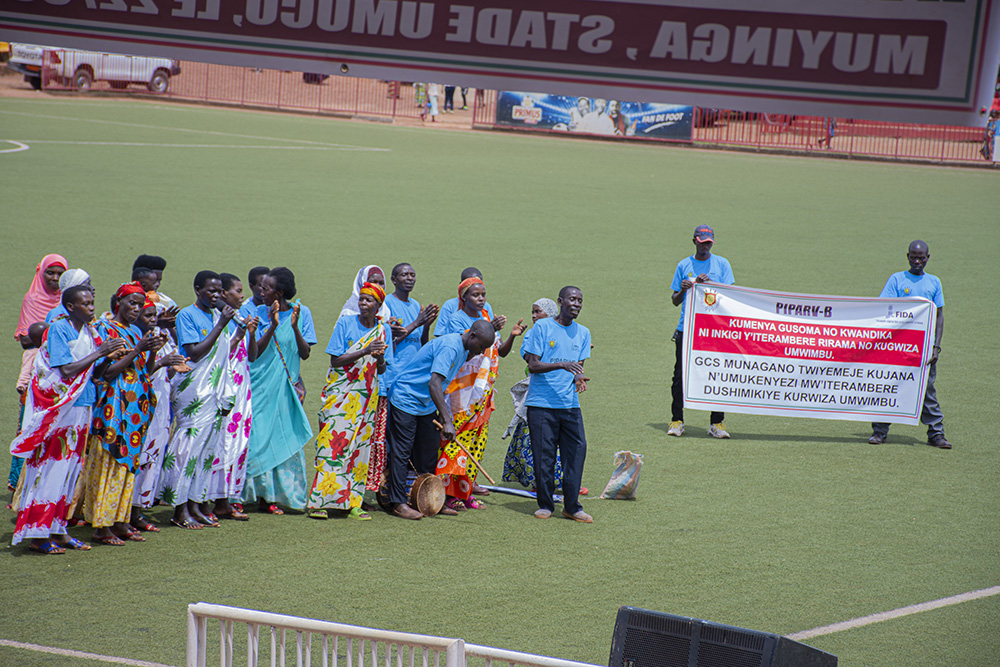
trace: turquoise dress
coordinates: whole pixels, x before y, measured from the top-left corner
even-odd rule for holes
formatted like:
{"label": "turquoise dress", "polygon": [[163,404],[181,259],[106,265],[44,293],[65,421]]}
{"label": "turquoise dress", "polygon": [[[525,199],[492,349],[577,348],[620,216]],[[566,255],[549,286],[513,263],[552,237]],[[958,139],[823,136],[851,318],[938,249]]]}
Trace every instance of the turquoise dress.
{"label": "turquoise dress", "polygon": [[[250,366],[251,389],[253,405],[252,421],[247,458],[247,476],[242,495],[244,502],[252,502],[258,498],[293,509],[302,510],[306,507],[307,485],[304,447],[314,437],[309,421],[292,383],[300,378],[300,362],[289,310],[279,314],[279,324],[270,343]],[[300,331],[304,320],[300,317]]]}

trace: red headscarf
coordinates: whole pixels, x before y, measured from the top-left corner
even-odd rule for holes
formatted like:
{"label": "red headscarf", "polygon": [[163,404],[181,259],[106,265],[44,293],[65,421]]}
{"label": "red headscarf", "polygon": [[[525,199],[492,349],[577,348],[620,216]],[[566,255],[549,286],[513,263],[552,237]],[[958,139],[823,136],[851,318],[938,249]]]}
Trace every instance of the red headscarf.
{"label": "red headscarf", "polygon": [[367,294],[374,297],[380,304],[384,302],[385,298],[385,292],[380,285],[375,283],[365,282],[359,292],[359,294]]}
{"label": "red headscarf", "polygon": [[145,292],[139,282],[123,283],[115,294],[115,303],[113,311],[117,315],[118,308],[118,304],[122,298],[124,298],[132,294],[143,294],[145,297]]}
{"label": "red headscarf", "polygon": [[458,309],[463,311],[465,303],[464,298],[467,291],[475,284],[484,284],[482,278],[475,276],[466,279],[461,282],[458,288]]}
{"label": "red headscarf", "polygon": [[15,336],[17,338],[27,334],[28,327],[35,322],[43,321],[48,313],[60,303],[61,297],[61,289],[51,293],[45,285],[44,277],[45,271],[54,265],[61,266],[64,270],[68,268],[67,260],[59,254],[50,254],[45,256],[37,266],[33,280],[23,300]]}

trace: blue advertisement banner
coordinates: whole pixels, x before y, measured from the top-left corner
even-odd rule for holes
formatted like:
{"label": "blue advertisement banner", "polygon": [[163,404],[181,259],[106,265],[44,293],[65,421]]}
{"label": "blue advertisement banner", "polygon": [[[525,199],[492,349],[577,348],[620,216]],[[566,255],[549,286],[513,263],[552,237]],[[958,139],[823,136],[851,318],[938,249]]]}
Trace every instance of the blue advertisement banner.
{"label": "blue advertisement banner", "polygon": [[690,141],[692,137],[692,125],[693,107],[653,103],[641,103],[600,98],[580,97],[506,91],[500,91],[498,95],[496,121],[498,125],[534,130],[567,132],[585,134],[678,141]]}

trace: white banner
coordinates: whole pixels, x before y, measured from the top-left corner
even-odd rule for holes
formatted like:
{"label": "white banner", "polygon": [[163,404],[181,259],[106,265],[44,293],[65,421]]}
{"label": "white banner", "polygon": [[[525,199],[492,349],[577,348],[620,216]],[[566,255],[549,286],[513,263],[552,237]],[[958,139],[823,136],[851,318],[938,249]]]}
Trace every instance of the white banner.
{"label": "white banner", "polygon": [[848,297],[787,293],[711,283],[697,284],[688,291],[684,323],[683,374],[685,408],[814,418],[918,424],[925,391],[937,311],[932,302],[916,297],[893,299]]}

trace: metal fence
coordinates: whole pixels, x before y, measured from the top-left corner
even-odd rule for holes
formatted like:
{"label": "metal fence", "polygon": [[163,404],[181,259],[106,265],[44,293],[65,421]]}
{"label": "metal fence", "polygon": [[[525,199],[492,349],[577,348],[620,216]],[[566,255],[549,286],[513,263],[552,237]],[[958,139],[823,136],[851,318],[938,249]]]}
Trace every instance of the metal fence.
{"label": "metal fence", "polygon": [[[42,79],[43,87],[122,91],[148,89],[175,99],[354,116],[420,120],[425,118],[426,88],[418,84],[191,62],[181,61],[167,82],[153,80],[151,61],[159,59],[119,56],[101,66],[108,71],[132,68],[132,74],[99,75],[87,63],[73,67],[65,51],[46,51]],[[692,142],[703,145],[745,147],[760,150],[779,150],[901,160],[923,160],[937,162],[986,162],[982,148],[986,137],[983,128],[924,125],[694,108]],[[470,89],[465,97],[473,112],[444,115],[443,100],[438,121],[455,126],[495,128],[497,91]],[[80,68],[90,68],[93,76],[79,77]]]}
{"label": "metal fence", "polygon": [[[482,665],[486,667],[596,667],[588,664],[469,644],[460,639],[388,631],[197,602],[188,606],[187,635],[187,667],[206,667],[217,664],[221,667],[231,667],[235,664],[256,667],[260,665],[309,667],[315,663],[324,667],[379,667],[465,667]],[[209,638],[210,621],[218,621],[218,641]]]}

